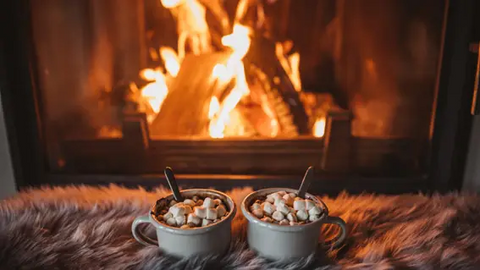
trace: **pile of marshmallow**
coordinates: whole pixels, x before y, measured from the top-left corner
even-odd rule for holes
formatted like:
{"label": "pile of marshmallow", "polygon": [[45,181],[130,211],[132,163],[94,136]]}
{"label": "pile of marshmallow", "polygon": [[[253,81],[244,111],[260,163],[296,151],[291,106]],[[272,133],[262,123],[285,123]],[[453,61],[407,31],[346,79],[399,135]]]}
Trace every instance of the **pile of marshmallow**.
{"label": "pile of marshmallow", "polygon": [[204,227],[217,222],[228,216],[228,212],[222,200],[208,197],[202,198],[198,196],[193,196],[192,198],[186,199],[182,202],[178,202],[174,200],[168,202],[164,199],[157,201],[156,210],[157,221],[158,220],[167,224],[170,226],[177,227],[184,229],[199,227]]}
{"label": "pile of marshmallow", "polygon": [[295,225],[304,224],[318,220],[321,216],[322,212],[322,208],[316,205],[314,201],[307,199],[303,199],[299,197],[294,193],[288,193],[284,191],[279,191],[267,195],[265,200],[257,200],[250,206],[250,210],[253,215],[265,222],[274,223],[281,225]]}

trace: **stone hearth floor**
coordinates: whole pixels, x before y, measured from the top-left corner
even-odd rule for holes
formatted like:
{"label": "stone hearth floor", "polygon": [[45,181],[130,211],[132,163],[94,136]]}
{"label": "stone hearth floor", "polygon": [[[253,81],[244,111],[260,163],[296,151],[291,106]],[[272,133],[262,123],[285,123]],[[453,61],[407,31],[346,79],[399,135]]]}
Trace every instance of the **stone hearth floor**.
{"label": "stone hearth floor", "polygon": [[[137,243],[131,236],[131,223],[136,216],[146,214],[155,201],[169,192],[161,187],[151,192],[140,189],[128,189],[112,185],[108,187],[58,187],[27,190],[10,199],[0,202],[0,269],[7,269],[480,269],[480,198],[476,196],[451,194],[430,196],[416,195],[387,196],[366,194],[357,196],[342,194],[335,198],[323,197],[330,210],[330,215],[343,217],[349,227],[349,235],[346,244],[342,248],[325,251],[326,257],[321,253],[290,263],[271,262],[258,257],[245,245],[246,223],[239,210],[233,223],[232,242],[229,253],[221,258],[204,257],[185,260],[178,260],[164,255],[155,247],[145,247]],[[239,206],[242,199],[252,190],[247,188],[228,191]],[[324,228],[327,234],[331,228]]]}

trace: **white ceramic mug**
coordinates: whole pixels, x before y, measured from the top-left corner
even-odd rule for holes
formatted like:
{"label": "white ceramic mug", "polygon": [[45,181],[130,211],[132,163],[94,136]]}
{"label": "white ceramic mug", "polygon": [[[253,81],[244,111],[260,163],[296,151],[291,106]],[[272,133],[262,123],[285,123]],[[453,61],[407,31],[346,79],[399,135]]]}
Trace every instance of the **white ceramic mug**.
{"label": "white ceramic mug", "polygon": [[[196,195],[203,197],[207,196],[220,199],[226,203],[229,213],[223,220],[205,227],[182,229],[170,226],[157,220],[153,212],[155,204],[152,209],[152,212],[148,215],[137,217],[132,224],[132,234],[137,241],[145,245],[158,245],[161,250],[176,257],[189,257],[204,254],[222,254],[226,252],[229,247],[231,236],[231,224],[236,212],[236,206],[233,200],[227,195],[219,191],[207,189],[190,189],[181,191],[182,196],[186,198],[190,198]],[[143,233],[139,226],[139,225],[146,223],[155,227],[158,241],[149,237]],[[168,200],[173,199],[173,194],[165,197]]]}
{"label": "white ceramic mug", "polygon": [[[310,199],[323,208],[323,213],[320,219],[306,224],[300,225],[288,226],[275,224],[262,221],[253,215],[249,210],[249,206],[251,206],[256,199],[278,191],[285,191],[289,193],[296,193],[297,190],[285,188],[269,188],[256,191],[248,195],[242,203],[241,209],[248,222],[248,241],[249,247],[260,255],[269,259],[276,260],[289,260],[308,256],[316,251],[319,241],[323,244],[333,248],[342,245],[346,237],[346,224],[341,218],[328,216],[328,210],[324,202],[312,195],[307,193],[306,198]],[[321,226],[327,223],[335,224],[339,226],[341,231],[330,244],[326,244],[322,238],[320,238]]]}

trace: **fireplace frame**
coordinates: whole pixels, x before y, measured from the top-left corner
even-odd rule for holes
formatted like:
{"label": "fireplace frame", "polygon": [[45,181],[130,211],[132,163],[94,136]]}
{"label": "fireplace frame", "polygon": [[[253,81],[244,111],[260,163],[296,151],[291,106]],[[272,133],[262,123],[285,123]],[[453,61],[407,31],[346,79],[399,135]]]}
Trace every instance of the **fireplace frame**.
{"label": "fireplace frame", "polygon": [[[427,192],[434,191],[444,192],[461,188],[472,120],[470,109],[472,102],[477,55],[469,51],[469,44],[480,40],[477,29],[480,5],[473,0],[466,1],[447,1],[444,24],[443,42],[441,53],[441,64],[438,70],[434,116],[432,120],[428,173],[422,176],[399,178],[347,176],[335,174],[325,174],[315,180],[311,188],[314,192],[334,194],[344,189],[353,193],[365,191],[387,193],[399,193],[421,191]],[[103,184],[116,183],[131,186],[141,185],[152,187],[164,182],[162,175],[115,175],[97,174],[91,175],[69,174],[55,174],[48,171],[41,117],[42,105],[39,101],[39,92],[36,86],[35,57],[32,46],[30,23],[29,0],[2,1],[2,36],[5,41],[0,52],[0,88],[15,176],[18,187],[38,186],[46,184]],[[215,186],[221,189],[227,189],[236,186],[252,186],[256,188],[270,186],[280,186],[293,187],[298,186],[300,175],[284,175],[280,176],[264,175],[182,175],[178,176],[181,185],[203,187]]]}

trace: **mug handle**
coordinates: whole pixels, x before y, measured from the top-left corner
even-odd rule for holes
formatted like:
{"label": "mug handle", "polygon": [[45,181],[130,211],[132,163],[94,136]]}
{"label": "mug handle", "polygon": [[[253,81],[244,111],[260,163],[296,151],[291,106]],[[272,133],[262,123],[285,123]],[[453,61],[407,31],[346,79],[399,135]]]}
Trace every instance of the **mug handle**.
{"label": "mug handle", "polygon": [[139,225],[146,223],[150,224],[149,216],[145,215],[146,216],[140,216],[136,218],[135,219],[132,224],[132,233],[135,239],[140,243],[146,246],[153,245],[158,245],[158,241],[149,237],[143,233],[140,229]]}
{"label": "mug handle", "polygon": [[342,245],[346,239],[347,233],[347,227],[345,221],[339,217],[327,216],[327,217],[324,223],[325,224],[327,223],[336,225],[340,227],[340,231],[338,235],[333,238],[335,239],[330,240],[327,242],[325,242],[325,246],[331,249],[336,248]]}

